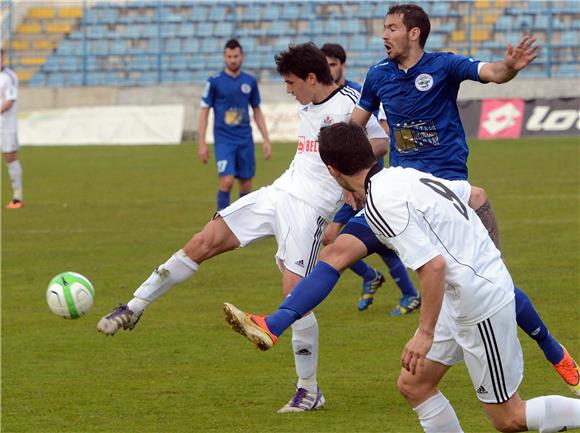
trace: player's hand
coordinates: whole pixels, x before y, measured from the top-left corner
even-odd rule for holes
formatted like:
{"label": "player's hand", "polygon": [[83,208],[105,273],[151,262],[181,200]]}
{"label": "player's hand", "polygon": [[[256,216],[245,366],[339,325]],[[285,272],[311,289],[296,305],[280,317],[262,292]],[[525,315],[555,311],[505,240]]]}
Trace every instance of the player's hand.
{"label": "player's hand", "polygon": [[510,42],[508,45],[504,57],[504,62],[507,67],[518,72],[525,67],[537,57],[539,53],[539,46],[535,45],[536,37],[529,35],[525,35],[514,47]]}
{"label": "player's hand", "polygon": [[264,141],[263,146],[262,144],[262,149],[264,157],[265,160],[269,160],[271,158],[272,154],[272,149],[271,145],[269,141]]}
{"label": "player's hand", "polygon": [[426,355],[429,351],[432,345],[433,340],[433,336],[425,333],[419,330],[408,342],[405,347],[401,359],[401,366],[414,375],[418,372],[422,371],[426,357]]}
{"label": "player's hand", "polygon": [[343,195],[346,203],[356,210],[362,209],[364,206],[364,201],[359,198],[352,192],[345,190],[343,190]]}
{"label": "player's hand", "polygon": [[207,164],[209,160],[209,150],[207,144],[204,144],[200,143],[198,149],[198,157],[203,164]]}

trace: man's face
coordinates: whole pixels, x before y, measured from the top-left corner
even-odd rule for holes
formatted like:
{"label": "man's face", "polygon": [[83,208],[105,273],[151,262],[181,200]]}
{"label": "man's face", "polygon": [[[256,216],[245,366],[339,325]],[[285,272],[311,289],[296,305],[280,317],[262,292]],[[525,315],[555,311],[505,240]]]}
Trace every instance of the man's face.
{"label": "man's face", "polygon": [[387,15],[384,25],[383,39],[387,54],[390,60],[396,61],[403,57],[407,57],[410,51],[410,39],[409,34],[403,22],[403,15],[399,14],[394,14],[392,15]]}
{"label": "man's face", "polygon": [[243,54],[240,48],[233,48],[235,49],[226,48],[224,52],[224,60],[226,68],[232,72],[237,72],[241,67],[243,60]]}
{"label": "man's face", "polygon": [[300,104],[305,105],[313,101],[314,97],[313,79],[311,74],[304,80],[295,75],[291,73],[283,76],[284,80],[286,84],[286,90],[288,94],[292,94],[298,101]]}
{"label": "man's face", "polygon": [[334,57],[326,57],[330,70],[333,80],[337,84],[341,84],[343,80],[344,74],[345,65],[338,59]]}

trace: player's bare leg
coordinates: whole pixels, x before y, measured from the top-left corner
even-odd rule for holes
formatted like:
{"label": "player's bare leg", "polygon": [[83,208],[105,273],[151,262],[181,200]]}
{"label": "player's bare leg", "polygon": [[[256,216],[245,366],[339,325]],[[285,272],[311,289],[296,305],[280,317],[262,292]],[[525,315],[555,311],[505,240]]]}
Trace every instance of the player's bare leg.
{"label": "player's bare leg", "polygon": [[402,367],[398,378],[397,385],[400,392],[413,408],[419,419],[421,425],[426,432],[435,431],[461,433],[462,431],[459,421],[450,403],[445,397],[437,388],[437,386],[450,367],[424,358],[422,368],[418,369],[415,376]]}
{"label": "player's bare leg", "polygon": [[101,319],[97,326],[98,331],[108,335],[113,335],[121,329],[132,330],[139,320],[144,310],[150,303],[164,294],[172,287],[188,279],[195,273],[202,262],[222,253],[239,247],[239,241],[220,216],[218,216],[207,224],[202,231],[194,235],[191,239],[182,249],[178,251],[164,263],[155,269],[148,279],[135,291],[133,299],[126,305],[122,305]]}
{"label": "player's bare leg", "polygon": [[507,402],[499,404],[482,403],[487,414],[495,429],[504,432],[518,432],[529,431],[552,432],[564,431],[568,429],[580,427],[580,401],[573,399],[555,395],[538,397],[526,401],[522,400],[517,392]]}
{"label": "player's bare leg", "polygon": [[248,194],[253,191],[252,190],[252,179],[238,179],[239,195],[239,197],[241,197]]}

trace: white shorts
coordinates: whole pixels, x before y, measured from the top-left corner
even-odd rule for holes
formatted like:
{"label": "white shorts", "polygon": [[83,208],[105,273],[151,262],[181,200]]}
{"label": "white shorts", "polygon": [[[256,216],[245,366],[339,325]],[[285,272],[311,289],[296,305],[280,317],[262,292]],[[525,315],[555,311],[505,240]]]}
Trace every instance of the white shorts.
{"label": "white shorts", "polygon": [[1,131],[0,136],[1,145],[1,149],[2,153],[8,153],[15,152],[19,150],[19,145],[18,136],[17,132]]}
{"label": "white shorts", "polygon": [[446,309],[442,308],[436,327],[433,345],[426,358],[450,366],[459,362],[465,361],[473,386],[480,401],[487,403],[504,403],[516,392],[523,378],[523,354],[517,335],[517,328],[515,309],[515,302],[513,300],[490,317],[475,325],[463,325],[459,324],[446,314]]}
{"label": "white shorts", "polygon": [[313,207],[282,190],[271,186],[267,186],[242,197],[218,213],[239,240],[241,248],[263,237],[275,236],[278,247],[275,258],[280,269],[284,267],[299,276],[304,277],[310,272],[316,263],[321,246],[321,238],[327,222]]}

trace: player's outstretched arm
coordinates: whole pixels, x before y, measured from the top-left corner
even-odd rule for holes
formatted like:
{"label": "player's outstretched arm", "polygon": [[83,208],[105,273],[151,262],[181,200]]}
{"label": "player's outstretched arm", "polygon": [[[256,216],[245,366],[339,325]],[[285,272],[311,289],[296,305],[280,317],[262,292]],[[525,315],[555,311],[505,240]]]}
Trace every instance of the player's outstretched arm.
{"label": "player's outstretched arm", "polygon": [[363,128],[367,125],[367,123],[369,120],[372,113],[368,112],[357,106],[354,109],[351,116],[351,121],[356,124]]}
{"label": "player's outstretched arm", "polygon": [[485,64],[483,65],[479,74],[480,79],[484,81],[492,82],[500,84],[509,81],[515,77],[519,71],[523,69],[537,57],[539,53],[539,46],[534,44],[536,40],[535,36],[525,35],[514,47],[510,42],[508,45],[502,61]]}

